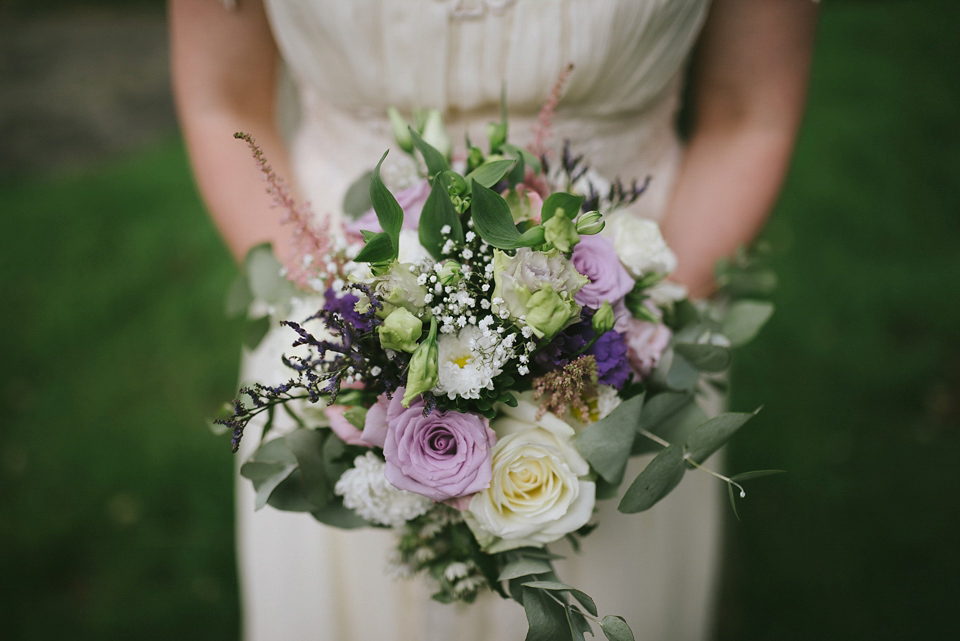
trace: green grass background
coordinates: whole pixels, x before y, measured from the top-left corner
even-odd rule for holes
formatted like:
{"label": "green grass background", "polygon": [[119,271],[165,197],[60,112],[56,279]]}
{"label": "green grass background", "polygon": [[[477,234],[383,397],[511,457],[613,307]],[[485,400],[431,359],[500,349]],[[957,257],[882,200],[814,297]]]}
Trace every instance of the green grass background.
{"label": "green grass background", "polygon": [[[777,250],[773,261],[780,278],[776,315],[760,338],[737,356],[732,406],[740,410],[765,408],[729,448],[729,469],[784,468],[789,474],[753,482],[730,525],[717,625],[719,639],[960,639],[960,549],[958,538],[960,431],[960,126],[960,51],[958,2],[836,2],[824,2],[808,115],[788,184],[764,234]],[[0,302],[0,638],[28,641],[54,639],[237,639],[238,613],[232,530],[232,461],[227,442],[208,433],[203,419],[233,392],[241,327],[223,320],[222,300],[235,269],[198,201],[180,143],[173,140],[80,174],[5,180],[0,189]]]}

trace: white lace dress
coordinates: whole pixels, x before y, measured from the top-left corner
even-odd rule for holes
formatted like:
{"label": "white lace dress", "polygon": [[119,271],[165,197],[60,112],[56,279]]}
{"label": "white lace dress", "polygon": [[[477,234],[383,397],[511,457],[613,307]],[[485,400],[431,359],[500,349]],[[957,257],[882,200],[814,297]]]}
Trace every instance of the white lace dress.
{"label": "white lace dress", "polygon": [[[442,109],[456,145],[468,131],[474,141],[485,141],[485,123],[498,118],[502,82],[506,82],[512,143],[529,142],[536,114],[561,71],[571,61],[575,66],[556,121],[554,141],[568,139],[602,176],[627,178],[652,176],[650,187],[634,207],[639,216],[661,217],[682,155],[674,126],[684,63],[706,15],[706,0],[266,0],[275,36],[298,90],[300,119],[292,135],[292,159],[297,181],[319,215],[336,215],[347,186],[378,159],[392,141],[384,110],[391,105],[407,112],[418,106]],[[269,507],[254,513],[251,485],[241,478],[238,488],[238,540],[246,638],[250,641],[442,641],[520,641],[527,626],[522,607],[490,593],[468,608],[434,603],[422,581],[393,580],[383,570],[394,539],[388,530],[341,531],[318,524],[310,515],[279,512]],[[666,500],[642,515],[619,515],[612,500],[601,505],[601,527],[584,540],[582,553],[559,566],[560,577],[595,597],[603,614],[625,615],[640,639],[693,641],[708,636],[719,539],[718,486],[711,477],[690,474]],[[274,367],[289,338],[274,332],[244,363],[244,376],[260,379]],[[247,456],[257,440],[249,433],[245,443]]]}

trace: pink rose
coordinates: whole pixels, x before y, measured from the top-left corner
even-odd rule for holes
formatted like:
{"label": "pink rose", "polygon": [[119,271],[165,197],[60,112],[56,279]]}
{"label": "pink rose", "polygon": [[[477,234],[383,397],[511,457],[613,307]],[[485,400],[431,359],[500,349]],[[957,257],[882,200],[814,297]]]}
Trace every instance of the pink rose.
{"label": "pink rose", "polygon": [[[431,190],[429,182],[424,179],[398,192],[394,195],[404,214],[402,229],[417,230],[423,207]],[[370,209],[354,221],[350,221],[346,225],[347,232],[360,237],[361,230],[382,231],[374,210]]]}
{"label": "pink rose", "polygon": [[626,334],[626,341],[628,350],[627,357],[631,366],[640,377],[647,377],[658,364],[663,352],[669,344],[673,333],[664,325],[631,318]]}
{"label": "pink rose", "polygon": [[579,304],[595,309],[599,308],[605,301],[614,305],[633,289],[635,282],[620,262],[612,241],[594,234],[593,236],[582,236],[572,252],[571,260],[579,273],[587,277],[590,281],[578,291],[574,298]]}
{"label": "pink rose", "polygon": [[496,435],[490,428],[487,419],[478,415],[453,411],[443,412],[435,410],[424,416],[424,404],[419,398],[405,408],[399,403],[405,391],[399,387],[388,402],[384,395],[368,412],[363,434],[366,441],[376,444],[382,442],[386,462],[385,475],[388,481],[397,488],[415,492],[437,501],[444,501],[473,494],[488,487],[492,478],[491,451],[496,442]]}

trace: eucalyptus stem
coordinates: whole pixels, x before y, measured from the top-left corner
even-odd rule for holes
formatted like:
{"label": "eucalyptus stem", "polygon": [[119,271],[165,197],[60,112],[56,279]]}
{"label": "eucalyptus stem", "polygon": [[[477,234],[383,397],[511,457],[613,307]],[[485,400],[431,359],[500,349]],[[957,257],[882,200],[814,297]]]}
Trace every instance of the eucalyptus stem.
{"label": "eucalyptus stem", "polygon": [[[738,483],[732,479],[708,468],[695,461],[689,453],[685,453],[683,459],[698,469],[711,475],[733,486],[737,487],[740,491],[740,497],[745,498],[746,494],[744,488]],[[671,444],[667,441],[643,428],[639,428],[638,433],[642,435],[664,447],[669,447]]]}

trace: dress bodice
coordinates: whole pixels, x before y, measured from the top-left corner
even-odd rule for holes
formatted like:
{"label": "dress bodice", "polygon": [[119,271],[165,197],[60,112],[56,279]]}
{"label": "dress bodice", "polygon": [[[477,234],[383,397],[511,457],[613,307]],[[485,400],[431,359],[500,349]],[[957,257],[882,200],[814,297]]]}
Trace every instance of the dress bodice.
{"label": "dress bodice", "polygon": [[706,14],[707,0],[267,0],[276,40],[300,93],[301,121],[293,139],[292,153],[298,180],[318,213],[335,213],[347,184],[372,165],[392,141],[384,112],[390,105],[407,112],[417,107],[441,109],[455,144],[462,143],[464,132],[481,141],[486,123],[498,117],[501,88],[505,85],[511,122],[510,140],[521,145],[529,140],[536,115],[562,70],[571,62],[575,67],[557,115],[555,140],[570,139],[576,152],[584,153],[596,171],[612,179],[652,176],[651,191],[640,201],[641,214],[659,217],[680,156],[674,126],[682,68]]}

